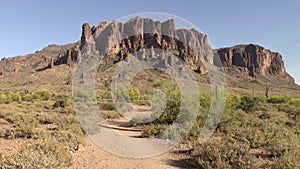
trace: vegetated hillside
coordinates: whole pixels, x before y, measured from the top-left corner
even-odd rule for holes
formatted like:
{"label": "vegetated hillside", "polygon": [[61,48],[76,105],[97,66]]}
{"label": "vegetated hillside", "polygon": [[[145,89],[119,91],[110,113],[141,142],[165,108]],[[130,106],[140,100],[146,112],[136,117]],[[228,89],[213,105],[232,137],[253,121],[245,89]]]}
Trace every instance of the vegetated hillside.
{"label": "vegetated hillside", "polygon": [[58,66],[54,69],[47,69],[50,68],[51,61],[63,56],[69,48],[72,48],[76,43],[72,44],[64,45],[63,46],[57,45],[49,45],[43,49],[34,53],[23,56],[18,56],[10,58],[2,58],[0,62],[0,68],[1,72],[0,81],[2,91],[19,90],[27,89],[30,90],[34,90],[37,88],[44,88],[51,89],[55,91],[57,87],[58,88],[63,87],[66,81],[72,70],[67,67],[69,66]]}

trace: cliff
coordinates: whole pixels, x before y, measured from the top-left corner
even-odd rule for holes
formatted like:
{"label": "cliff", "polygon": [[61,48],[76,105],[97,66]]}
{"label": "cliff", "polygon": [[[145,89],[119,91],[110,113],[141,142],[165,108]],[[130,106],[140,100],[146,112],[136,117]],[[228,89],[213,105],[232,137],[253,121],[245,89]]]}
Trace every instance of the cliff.
{"label": "cliff", "polygon": [[[125,23],[115,22],[110,23],[106,21],[101,23],[97,26],[90,27],[90,25],[86,23],[83,24],[82,29],[82,35],[81,39],[80,52],[78,52],[78,48],[71,49],[57,64],[62,63],[71,64],[66,62],[71,59],[74,63],[81,59],[81,57],[86,57],[94,50],[99,51],[101,55],[113,58],[114,59],[114,63],[125,59],[128,53],[132,53],[146,49],[150,49],[153,51],[150,56],[145,57],[159,57],[155,53],[155,49],[161,49],[169,51],[179,56],[183,60],[188,63],[192,70],[205,74],[206,72],[202,62],[204,61],[213,64],[213,52],[208,42],[207,36],[193,29],[189,30],[183,29],[176,29],[175,26],[174,20],[168,20],[164,22],[154,21],[152,19],[146,18],[136,17]],[[169,57],[164,59],[170,59]]]}
{"label": "cliff", "polygon": [[240,68],[244,68],[244,74],[252,77],[256,77],[257,75],[268,76],[277,76],[290,82],[295,80],[286,72],[284,63],[282,57],[279,53],[270,51],[261,46],[257,45],[250,44],[248,45],[239,45],[231,47],[225,48],[217,49],[215,53],[215,57],[219,57],[224,67],[225,71],[229,68],[235,67]]}

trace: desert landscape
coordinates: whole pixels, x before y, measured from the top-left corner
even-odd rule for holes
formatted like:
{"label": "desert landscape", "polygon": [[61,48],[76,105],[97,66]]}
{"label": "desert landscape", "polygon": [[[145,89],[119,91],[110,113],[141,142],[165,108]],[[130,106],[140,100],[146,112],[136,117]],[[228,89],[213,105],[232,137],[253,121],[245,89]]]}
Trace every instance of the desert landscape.
{"label": "desert landscape", "polygon": [[[292,76],[287,73],[281,54],[254,44],[242,44],[230,47],[215,49],[211,49],[206,35],[192,29],[177,29],[174,20],[157,21],[147,18],[135,17],[124,23],[104,21],[97,25],[92,27],[87,23],[82,25],[81,39],[77,42],[65,45],[58,45],[52,44],[39,51],[28,55],[4,58],[0,62],[0,108],[0,168],[127,168],[199,168],[208,169],[216,168],[225,169],[229,168],[244,169],[260,168],[275,169],[298,169],[300,165],[300,86],[296,84]],[[155,60],[160,57],[163,66],[172,66],[176,64],[170,55],[163,56],[155,50],[163,49],[182,59],[191,69],[199,87],[199,110],[194,124],[181,141],[169,151],[149,158],[133,158],[123,157],[113,154],[97,145],[84,129],[74,106],[74,98],[81,99],[87,97],[88,93],[72,91],[72,87],[76,80],[74,76],[74,69],[95,50],[102,51],[95,44],[99,41],[106,46],[102,47],[109,50],[101,60],[96,71],[94,88],[96,101],[106,125],[102,127],[108,130],[133,139],[144,138],[154,138],[163,133],[175,122],[181,106],[180,87],[171,75],[156,69],[148,69],[140,72],[131,80],[128,92],[130,103],[130,110],[127,114],[133,114],[131,119],[125,118],[115,104],[111,84],[114,73],[130,54],[145,48],[150,49],[141,56],[142,60]],[[212,135],[204,142],[199,142],[199,136],[208,116],[215,94],[222,95],[225,103],[223,114]],[[162,113],[156,119],[146,122],[140,123],[134,118],[136,114],[150,114],[156,111],[150,100],[152,90],[159,90],[164,92],[166,96],[166,106]],[[210,70],[208,64],[213,67],[218,67],[224,72],[226,79],[226,86],[212,86],[210,80]],[[127,29],[135,35],[122,40],[117,44],[112,43],[113,39],[118,37],[121,33],[125,34]],[[89,75],[82,73],[82,83],[86,82]],[[189,48],[189,43],[194,43],[199,48]],[[179,41],[172,37],[183,37],[184,41]],[[166,134],[173,138],[174,133],[170,132]],[[120,143],[111,141],[115,147]],[[108,40],[103,42],[103,36]],[[150,33],[145,32],[149,27]],[[217,57],[222,65],[218,64]],[[147,150],[147,144],[143,149]],[[128,152],[133,151],[128,148]]]}

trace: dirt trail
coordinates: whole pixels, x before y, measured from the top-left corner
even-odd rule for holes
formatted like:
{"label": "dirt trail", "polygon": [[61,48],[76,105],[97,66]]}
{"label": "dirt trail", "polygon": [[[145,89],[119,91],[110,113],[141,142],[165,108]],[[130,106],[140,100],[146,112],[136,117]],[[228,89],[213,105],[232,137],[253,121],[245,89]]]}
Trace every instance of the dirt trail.
{"label": "dirt trail", "polygon": [[[187,168],[194,168],[187,162],[188,158],[188,148],[184,149],[183,147],[177,148],[158,156],[153,157],[144,159],[138,159],[122,157],[112,154],[104,150],[94,143],[88,136],[85,140],[85,144],[83,148],[77,152],[73,153],[73,165],[70,169],[79,169],[86,168],[91,169],[95,168],[100,169],[153,169],[164,169]],[[104,126],[113,130],[120,134],[130,137],[140,137],[142,131],[141,128],[137,128],[132,126],[128,120],[124,118],[112,120],[107,120],[108,126]]]}
{"label": "dirt trail", "polygon": [[86,137],[86,145],[84,146],[84,150],[81,150],[73,154],[73,166],[69,169],[84,169],[82,168],[91,169],[121,169],[119,168],[126,169],[165,169],[186,168],[194,168],[187,163],[188,157],[187,153],[174,150],[155,157],[144,159],[140,159],[128,158],[117,156],[106,151],[102,149],[98,146],[90,139]]}

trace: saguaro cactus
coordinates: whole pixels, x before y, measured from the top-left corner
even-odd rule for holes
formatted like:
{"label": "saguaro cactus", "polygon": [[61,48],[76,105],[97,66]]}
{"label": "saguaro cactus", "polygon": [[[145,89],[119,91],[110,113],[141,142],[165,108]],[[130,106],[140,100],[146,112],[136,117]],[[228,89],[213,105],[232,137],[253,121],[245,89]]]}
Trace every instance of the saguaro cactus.
{"label": "saguaro cactus", "polygon": [[266,82],[265,95],[265,96],[268,100],[269,96],[269,86],[267,82]]}

